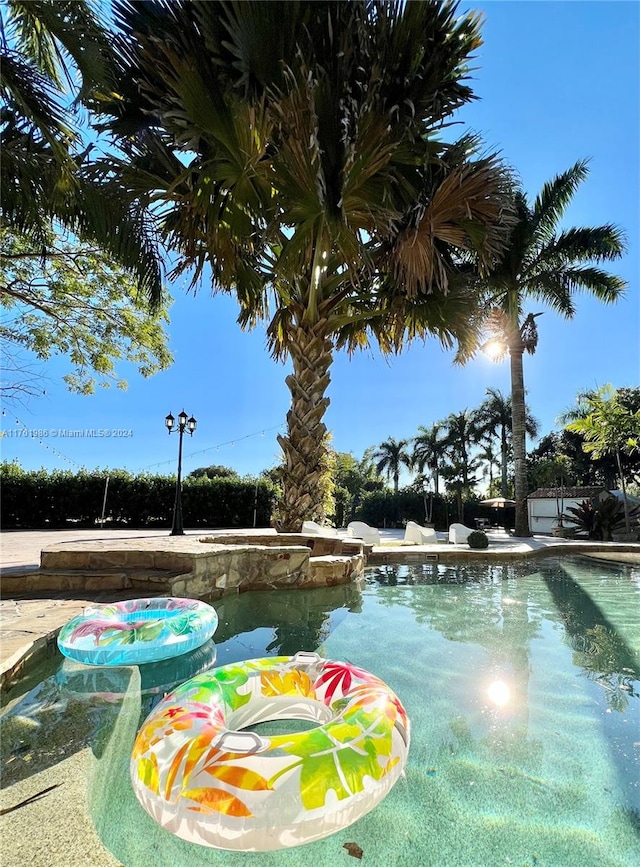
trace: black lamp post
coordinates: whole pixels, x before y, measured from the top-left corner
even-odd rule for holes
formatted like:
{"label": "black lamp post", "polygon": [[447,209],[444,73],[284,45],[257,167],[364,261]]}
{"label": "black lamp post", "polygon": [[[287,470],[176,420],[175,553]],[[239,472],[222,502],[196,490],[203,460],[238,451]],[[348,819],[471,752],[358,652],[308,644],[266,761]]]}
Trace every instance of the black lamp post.
{"label": "black lamp post", "polygon": [[[184,535],[182,512],[181,485],[182,457],[182,447],[183,435],[186,429],[192,436],[196,428],[197,423],[194,417],[187,418],[187,414],[183,411],[179,414],[178,421],[179,442],[178,459],[178,469],[175,496],[172,527],[170,535]],[[165,417],[165,424],[170,435],[174,429],[175,420],[171,413]]]}

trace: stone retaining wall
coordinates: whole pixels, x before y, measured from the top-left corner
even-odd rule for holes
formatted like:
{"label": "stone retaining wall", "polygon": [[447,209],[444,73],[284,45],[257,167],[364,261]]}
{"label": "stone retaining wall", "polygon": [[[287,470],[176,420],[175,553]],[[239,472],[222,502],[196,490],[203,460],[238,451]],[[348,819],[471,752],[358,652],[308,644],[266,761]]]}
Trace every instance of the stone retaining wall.
{"label": "stone retaining wall", "polygon": [[301,534],[240,535],[230,534],[216,537],[171,537],[161,540],[155,539],[79,542],[56,545],[41,551],[41,570],[27,570],[3,576],[3,594],[9,596],[52,590],[82,591],[107,589],[138,590],[144,594],[218,598],[226,594],[258,589],[303,588],[330,586],[355,581],[363,575],[365,563],[365,546],[360,542],[328,537],[311,537]]}

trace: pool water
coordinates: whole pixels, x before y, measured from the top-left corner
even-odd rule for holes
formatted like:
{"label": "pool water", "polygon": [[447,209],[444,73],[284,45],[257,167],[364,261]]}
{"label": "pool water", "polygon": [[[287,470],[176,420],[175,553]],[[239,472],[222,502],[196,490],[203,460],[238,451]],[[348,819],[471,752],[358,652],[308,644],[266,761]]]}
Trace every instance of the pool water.
{"label": "pool water", "polygon": [[[167,687],[167,672],[155,677],[136,667],[117,670],[106,689],[96,674],[64,671],[61,657],[52,658],[35,686],[24,685],[7,696],[0,724],[4,786],[60,759],[61,744],[68,750],[91,745],[87,808],[102,842],[123,867],[201,867],[205,865],[272,867],[330,867],[350,863],[344,844],[353,842],[363,850],[362,864],[428,867],[491,867],[504,864],[555,867],[621,867],[640,865],[640,569],[633,566],[561,557],[511,563],[382,567],[368,569],[366,585],[297,592],[249,593],[215,602],[220,621],[213,648],[183,665],[178,681],[200,666],[314,649],[329,658],[349,661],[378,675],[400,696],[412,722],[412,741],[405,775],[377,808],[343,831],[316,843],[270,854],[222,852],[183,842],[157,825],[137,803],[128,778],[131,746],[139,725]],[[77,720],[69,743],[69,719]]]}

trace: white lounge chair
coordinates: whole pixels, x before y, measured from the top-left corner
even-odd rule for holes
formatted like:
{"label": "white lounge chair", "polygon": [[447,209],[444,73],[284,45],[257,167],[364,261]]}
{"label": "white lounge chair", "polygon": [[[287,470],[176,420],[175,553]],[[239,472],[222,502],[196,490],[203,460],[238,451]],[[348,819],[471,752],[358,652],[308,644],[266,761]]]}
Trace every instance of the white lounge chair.
{"label": "white lounge chair", "polygon": [[455,544],[461,544],[467,541],[468,537],[473,531],[473,529],[459,523],[452,523],[449,528],[449,542]]}
{"label": "white lounge chair", "polygon": [[426,528],[413,521],[409,521],[405,527],[404,542],[411,542],[419,545],[432,544],[437,544],[437,536],[434,528]]}
{"label": "white lounge chair", "polygon": [[332,527],[323,525],[311,520],[303,521],[302,530],[303,534],[315,535],[329,537],[337,537],[338,533],[336,529]]}
{"label": "white lounge chair", "polygon": [[379,545],[381,544],[379,531],[363,522],[357,521],[353,521],[348,524],[347,529],[347,536],[362,539],[366,544],[375,545]]}

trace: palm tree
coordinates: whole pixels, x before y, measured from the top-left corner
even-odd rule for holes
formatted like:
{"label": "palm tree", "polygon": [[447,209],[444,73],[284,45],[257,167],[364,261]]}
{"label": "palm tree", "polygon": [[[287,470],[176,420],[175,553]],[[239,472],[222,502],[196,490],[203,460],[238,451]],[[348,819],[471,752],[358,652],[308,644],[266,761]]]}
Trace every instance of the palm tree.
{"label": "palm tree", "polygon": [[445,421],[446,427],[446,434],[444,440],[447,451],[460,463],[462,479],[465,486],[469,486],[469,473],[473,471],[470,453],[472,447],[478,443],[482,433],[477,412],[466,409],[458,413],[451,413]]}
{"label": "palm tree", "polygon": [[449,487],[456,491],[458,515],[459,521],[464,522],[462,494],[467,494],[476,480],[470,476],[477,467],[477,460],[470,455],[472,447],[480,441],[482,430],[479,424],[477,412],[464,409],[459,413],[450,414],[445,421],[446,429],[444,444],[450,460],[449,466],[444,469],[443,474],[449,481]]}
{"label": "palm tree", "polygon": [[[478,410],[478,423],[485,435],[498,437],[500,442],[501,490],[501,495],[506,498],[508,494],[508,465],[513,418],[511,398],[504,395],[497,389],[489,387],[486,391],[487,397]],[[538,424],[525,407],[525,429],[528,436],[535,438],[538,434]]]}
{"label": "palm tree", "polygon": [[413,439],[412,467],[422,474],[427,467],[433,476],[435,494],[439,495],[439,464],[445,452],[445,444],[441,434],[443,426],[443,422],[437,422],[429,427],[422,426],[418,427],[419,434]]}
{"label": "palm tree", "polygon": [[397,441],[391,437],[382,443],[374,455],[377,462],[376,469],[378,473],[386,472],[388,478],[393,477],[394,487],[394,493],[397,497],[399,489],[399,477],[402,464],[408,468],[412,468],[412,459],[406,448],[408,444],[408,440],[403,440]]}
{"label": "palm tree", "polygon": [[[4,227],[27,236],[38,245],[41,258],[52,254],[50,242],[52,225],[60,226],[82,241],[96,243],[137,279],[138,287],[156,307],[163,297],[161,268],[156,239],[144,210],[136,209],[122,193],[116,178],[109,179],[97,173],[88,158],[93,146],[87,146],[76,123],[72,100],[90,100],[95,91],[109,90],[110,37],[101,24],[98,10],[90,0],[58,0],[54,3],[43,0],[9,0],[3,7],[10,13],[0,28],[0,76],[2,152],[0,171]],[[81,78],[81,88],[75,86],[76,72]]]}
{"label": "palm tree", "polygon": [[626,281],[596,266],[604,262],[615,260],[623,254],[625,248],[622,231],[613,225],[558,230],[558,224],[581,182],[587,178],[587,161],[580,161],[545,184],[532,206],[521,189],[514,193],[516,220],[508,245],[497,262],[481,280],[492,310],[488,323],[489,334],[502,343],[510,358],[513,450],[515,473],[515,535],[530,536],[526,503],[527,489],[526,450],[526,411],[523,366],[523,352],[534,353],[538,342],[536,319],[540,313],[524,314],[525,303],[530,300],[543,302],[569,320],[575,313],[574,295],[581,290],[587,291],[603,302],[610,303],[619,298]]}
{"label": "palm tree", "polygon": [[440,142],[435,132],[472,94],[465,81],[469,56],[480,43],[478,15],[459,16],[454,2],[403,3],[398,0],[282,3],[186,2],[131,4],[115,3],[120,61],[117,101],[103,102],[103,110],[128,162],[107,164],[126,173],[132,198],[156,208],[159,230],[177,257],[176,274],[192,268],[193,286],[210,266],[214,291],[234,292],[240,304],[239,325],[249,327],[264,319],[272,355],[292,362],[286,381],[292,395],[286,435],[279,437],[285,468],[279,528],[298,530],[304,517],[322,521],[327,394],[334,351],[342,346],[351,352],[375,340],[384,352],[397,351],[410,337],[434,335],[446,345],[468,348],[477,328],[478,295],[457,277],[457,255],[470,250],[484,261],[496,254],[504,240],[505,175],[496,157],[474,158],[478,142],[468,137],[454,144]]}
{"label": "palm tree", "polygon": [[[566,425],[574,421],[586,418],[590,411],[587,399],[597,396],[597,389],[585,389],[577,393],[575,404],[560,413],[555,422],[564,428],[560,434],[556,434],[557,445],[554,449],[553,435],[549,435],[550,453],[541,453],[542,457],[555,457],[558,450],[561,455],[568,455],[573,474],[580,478],[583,485],[600,484],[609,489],[614,488],[620,475],[615,453],[603,454],[597,459],[592,452],[586,455],[582,447],[584,442],[584,436],[568,430]],[[627,448],[620,451],[621,470],[626,480],[640,486],[640,448]],[[619,387],[615,389],[616,402],[633,416],[640,411],[640,387]]]}
{"label": "palm tree", "polygon": [[[484,464],[483,471],[483,477],[489,477],[489,496],[493,495],[493,473],[494,467],[500,467],[499,457],[490,438],[485,438],[479,443],[480,449],[477,455],[478,460]],[[507,496],[503,492],[502,496]],[[501,492],[503,491],[501,485]]]}
{"label": "palm tree", "polygon": [[640,409],[634,412],[623,404],[616,390],[608,383],[595,391],[587,391],[579,396],[579,408],[574,413],[574,420],[566,425],[567,430],[580,434],[584,439],[583,450],[597,459],[607,455],[614,455],[622,488],[625,518],[625,529],[627,533],[631,532],[625,477],[622,466],[621,457],[622,453],[640,449]]}

